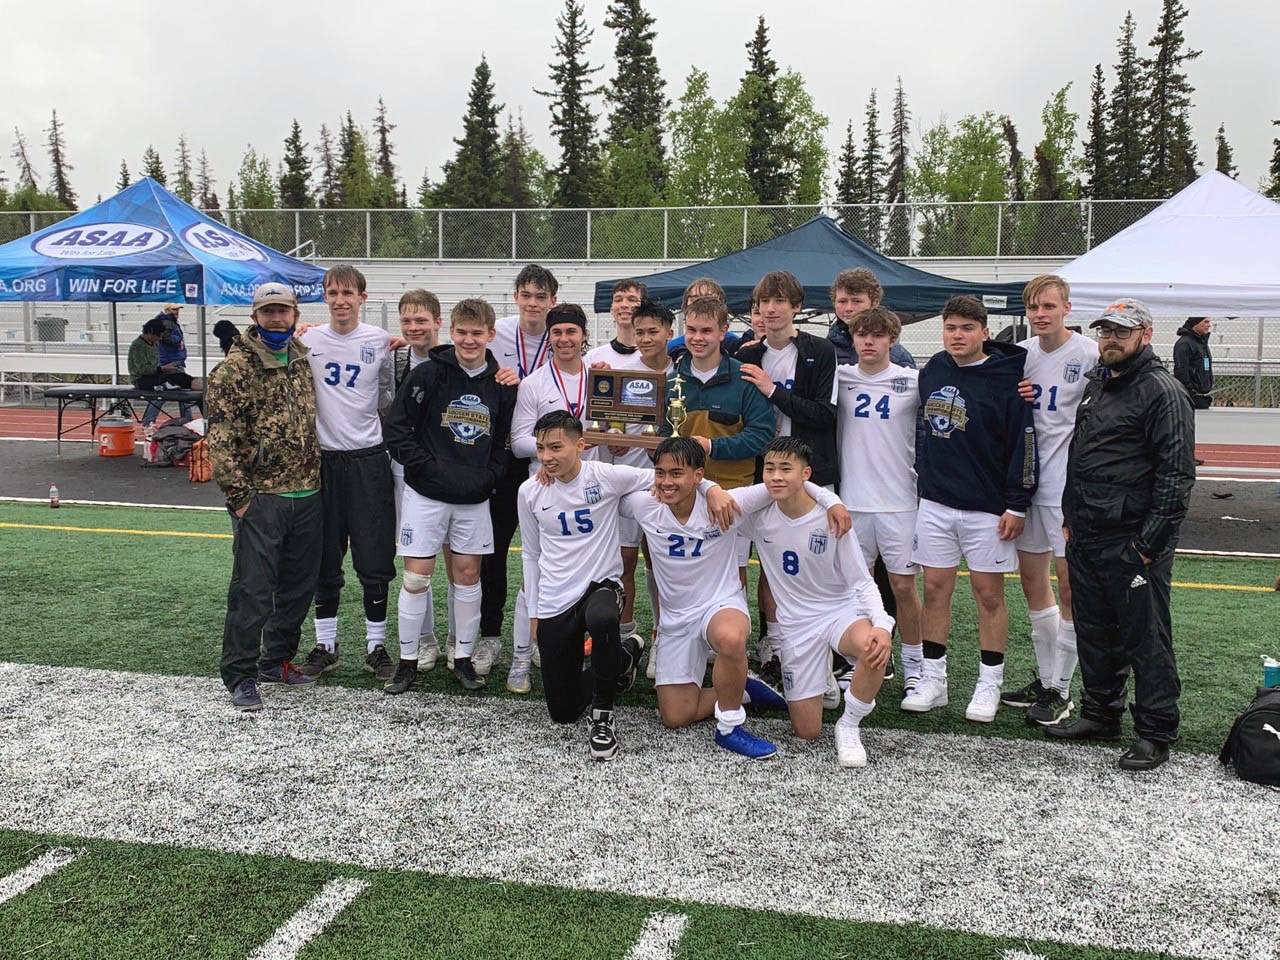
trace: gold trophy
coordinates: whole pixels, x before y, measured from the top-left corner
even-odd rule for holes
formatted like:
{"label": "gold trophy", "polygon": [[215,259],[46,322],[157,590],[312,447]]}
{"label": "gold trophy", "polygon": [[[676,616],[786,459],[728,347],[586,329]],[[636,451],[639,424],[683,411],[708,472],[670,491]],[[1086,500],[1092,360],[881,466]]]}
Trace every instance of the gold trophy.
{"label": "gold trophy", "polygon": [[672,436],[680,435],[680,428],[688,414],[685,405],[685,399],[683,393],[683,377],[676,372],[673,379],[673,383],[668,398],[667,419],[672,428]]}

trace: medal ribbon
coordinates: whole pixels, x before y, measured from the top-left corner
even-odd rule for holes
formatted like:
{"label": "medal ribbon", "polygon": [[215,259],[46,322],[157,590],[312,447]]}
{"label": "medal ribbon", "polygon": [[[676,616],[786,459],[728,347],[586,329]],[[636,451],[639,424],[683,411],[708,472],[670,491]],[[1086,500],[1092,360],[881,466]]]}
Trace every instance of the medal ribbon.
{"label": "medal ribbon", "polygon": [[552,376],[564,400],[566,409],[574,416],[580,418],[585,404],[586,371],[585,366],[580,372],[577,392],[578,400],[576,404],[570,401],[563,377],[554,361],[550,365]]}
{"label": "medal ribbon", "polygon": [[517,322],[516,335],[516,341],[518,356],[518,372],[520,379],[524,379],[528,374],[539,368],[544,361],[547,347],[548,330],[544,330],[542,337],[537,346],[532,366],[528,366],[525,339],[522,329]]}

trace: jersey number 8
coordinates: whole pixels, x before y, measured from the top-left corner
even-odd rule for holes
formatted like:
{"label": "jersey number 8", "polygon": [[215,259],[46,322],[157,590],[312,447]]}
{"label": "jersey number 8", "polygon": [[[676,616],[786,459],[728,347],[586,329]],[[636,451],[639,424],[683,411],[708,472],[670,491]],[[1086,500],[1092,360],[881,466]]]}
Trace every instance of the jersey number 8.
{"label": "jersey number 8", "polygon": [[797,575],[799,571],[799,558],[796,552],[788,550],[783,552],[782,557],[782,569],[785,574],[793,576]]}

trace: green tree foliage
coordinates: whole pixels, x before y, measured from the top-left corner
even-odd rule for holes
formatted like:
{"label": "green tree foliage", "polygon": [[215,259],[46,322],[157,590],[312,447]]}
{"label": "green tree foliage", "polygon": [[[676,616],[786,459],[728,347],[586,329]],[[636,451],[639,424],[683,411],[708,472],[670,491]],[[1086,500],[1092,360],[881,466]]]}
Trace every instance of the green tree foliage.
{"label": "green tree foliage", "polygon": [[841,208],[838,215],[839,222],[846,231],[860,236],[862,224],[858,211],[851,205],[860,204],[865,193],[861,178],[860,157],[854,135],[852,122],[848,121],[846,128],[846,133],[839,157],[835,194],[835,201]]}
{"label": "green tree foliage", "polygon": [[24,191],[39,192],[37,176],[25,139],[19,128],[15,126],[14,131],[15,140],[11,155],[17,166],[17,174],[15,195]]}
{"label": "green tree foliage", "polygon": [[374,126],[375,144],[375,175],[371,200],[371,205],[378,207],[395,207],[400,205],[397,177],[394,161],[394,148],[391,142],[391,133],[397,126],[390,122],[383,99],[379,97]]}
{"label": "green tree foliage", "polygon": [[276,188],[269,158],[265,154],[259,155],[250,145],[244,154],[237,178],[238,192],[241,206],[246,209],[273,209],[277,202]]}
{"label": "green tree foliage", "polygon": [[[1280,199],[1280,136],[1273,140],[1273,150],[1268,171],[1269,179],[1264,179],[1260,184],[1261,191],[1268,197]],[[1271,125],[1280,127],[1280,120],[1273,120]]]}
{"label": "green tree foliage", "polygon": [[328,208],[341,207],[341,188],[338,165],[331,133],[326,124],[321,124],[319,139],[316,148],[320,178],[320,182],[316,199],[319,206]]}
{"label": "green tree foliage", "polygon": [[[971,201],[1002,201],[1008,199],[1008,155],[1001,120],[989,111],[982,114],[963,116],[952,131],[943,121],[925,132],[909,176],[909,193],[919,203],[951,203]],[[956,207],[924,206],[917,209],[920,238],[918,256],[991,255],[994,250],[996,219],[994,207]]]}
{"label": "green tree foliage", "polygon": [[431,199],[434,205],[457,207],[498,207],[502,205],[501,182],[501,145],[498,127],[498,116],[503,107],[495,101],[491,72],[486,60],[482,57],[475,70],[469,94],[467,110],[463,118],[463,136],[453,141],[459,147],[454,158],[444,164],[444,180],[434,191]]}
{"label": "green tree foliage", "polygon": [[213,175],[206,151],[202,149],[197,165],[196,180],[196,195],[199,208],[212,216],[221,219],[222,215],[214,187],[216,182]]}
{"label": "green tree foliage", "polygon": [[160,156],[153,146],[149,145],[143,153],[142,168],[142,175],[153,179],[162,186],[167,185],[167,177]]}
{"label": "green tree foliage", "polygon": [[[787,187],[782,199],[785,203],[815,205],[821,203],[825,194],[825,177],[829,164],[829,154],[826,142],[829,118],[818,111],[801,74],[789,69],[776,80],[776,95],[787,121],[782,137],[783,151],[789,162],[784,171]],[[743,116],[749,116],[744,108]]]}
{"label": "green tree foliage", "polygon": [[1084,222],[1078,201],[1081,196],[1081,177],[1084,171],[1084,159],[1077,149],[1079,116],[1068,108],[1067,99],[1071,84],[1069,83],[1051,94],[1041,113],[1043,133],[1034,150],[1031,180],[1031,199],[1047,203],[1032,205],[1020,214],[1014,238],[1016,252],[1031,255],[1066,252],[1084,253]]}
{"label": "green tree foliage", "polygon": [[764,18],[760,16],[752,39],[746,46],[749,55],[747,72],[743,79],[739,95],[747,126],[746,173],[753,192],[761,204],[778,204],[787,202],[788,195],[794,192],[794,184],[789,180],[788,172],[795,162],[788,152],[784,135],[790,119],[784,109],[778,87],[778,66],[770,54],[768,31]]}
{"label": "green tree foliage", "polygon": [[364,132],[355,123],[349,110],[339,130],[338,145],[338,172],[342,206],[349,208],[365,208],[374,205],[375,184],[368,142]]}
{"label": "green tree foliage", "polygon": [[668,173],[666,149],[663,141],[664,115],[670,105],[665,93],[665,82],[659,70],[653,48],[655,19],[644,10],[641,0],[614,0],[608,6],[604,26],[616,32],[614,55],[616,74],[603,92],[610,109],[604,142],[602,200],[614,206],[644,206],[658,203],[666,185]]}
{"label": "green tree foliage", "polygon": [[299,122],[294,118],[288,137],[284,140],[282,165],[278,182],[278,189],[281,207],[285,209],[309,208],[313,205],[310,182],[311,172],[311,164],[306,152],[308,145],[303,140]]}
{"label": "green tree foliage", "polygon": [[293,224],[274,212],[278,204],[277,178],[273,173],[272,163],[266,154],[259,154],[252,146],[248,146],[242,160],[236,180],[234,191],[229,189],[229,207],[233,204],[243,209],[232,215],[231,226],[261,242],[280,250],[291,250],[294,245]]}
{"label": "green tree foliage", "polygon": [[901,78],[897,77],[891,126],[889,133],[889,150],[884,199],[895,206],[890,211],[885,240],[885,251],[888,255],[898,257],[908,256],[911,252],[912,230],[909,212],[905,205],[907,201],[907,187],[910,170],[909,143],[910,115]]}
{"label": "green tree foliage", "polygon": [[1090,114],[1087,125],[1088,137],[1084,146],[1084,168],[1087,181],[1084,191],[1087,196],[1096,199],[1111,199],[1112,190],[1108,152],[1108,137],[1105,81],[1102,65],[1096,63],[1091,84]]}
{"label": "green tree foliage", "polygon": [[1143,91],[1145,82],[1135,46],[1135,24],[1132,13],[1127,12],[1117,44],[1118,57],[1114,68],[1116,77],[1107,114],[1110,141],[1107,154],[1114,199],[1140,199],[1151,195],[1147,182],[1145,130],[1146,103]]}
{"label": "green tree foliage", "polygon": [[584,207],[592,204],[599,187],[601,157],[596,138],[596,116],[592,109],[591,99],[602,91],[591,85],[591,77],[602,68],[590,66],[585,55],[593,33],[586,23],[583,5],[575,0],[565,0],[564,10],[556,22],[558,33],[555,43],[556,60],[551,64],[549,76],[554,89],[547,91],[535,91],[549,99],[551,118],[550,129],[559,146],[560,156],[555,171],[557,182],[554,204],[563,207]]}
{"label": "green tree foliage", "polygon": [[1224,124],[1220,124],[1216,136],[1216,170],[1230,177],[1238,179],[1239,172],[1234,160],[1233,150],[1226,138]]}
{"label": "green tree foliage", "polygon": [[126,160],[122,159],[116,186],[117,191],[121,191],[127,188],[131,183],[131,179]]}
{"label": "green tree foliage", "polygon": [[695,67],[688,76],[685,89],[670,116],[672,148],[671,176],[668,184],[667,201],[675,206],[754,204],[758,201],[744,168],[746,148],[742,135],[746,126],[736,98],[721,107],[710,94],[708,73]]}
{"label": "green tree foliage", "polygon": [[69,180],[69,171],[74,167],[67,161],[64,133],[55,108],[52,112],[51,124],[47,131],[49,153],[51,168],[51,188],[60,205],[66,209],[73,210],[77,208],[77,198]]}
{"label": "green tree foliage", "polygon": [[863,203],[874,205],[864,208],[862,237],[875,248],[881,247],[883,221],[883,212],[878,205],[883,202],[886,170],[886,166],[882,144],[876,91],[871,89],[865,111],[865,125],[860,166],[860,174]]}
{"label": "green tree foliage", "polygon": [[1200,52],[1186,48],[1182,26],[1188,12],[1180,0],[1163,0],[1162,12],[1155,34],[1148,43],[1155,53],[1142,61],[1142,76],[1148,93],[1145,115],[1145,149],[1148,157],[1150,186],[1154,196],[1163,198],[1177,191],[1195,176],[1196,148],[1190,133],[1189,112],[1193,90],[1184,68],[1186,64],[1200,56]]}
{"label": "green tree foliage", "polygon": [[193,180],[193,167],[190,149],[189,145],[184,134],[180,134],[176,158],[176,166],[174,172],[174,192],[179,198],[188,203],[192,203],[195,196],[195,186]]}

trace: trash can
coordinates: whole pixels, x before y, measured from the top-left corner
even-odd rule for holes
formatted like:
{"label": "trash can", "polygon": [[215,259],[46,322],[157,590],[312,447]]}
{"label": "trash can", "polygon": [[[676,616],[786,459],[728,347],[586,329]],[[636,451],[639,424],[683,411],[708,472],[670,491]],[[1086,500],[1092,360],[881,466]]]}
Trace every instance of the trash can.
{"label": "trash can", "polygon": [[34,320],[38,341],[47,342],[58,342],[65,341],[65,333],[68,323],[67,319],[52,315],[39,315]]}

